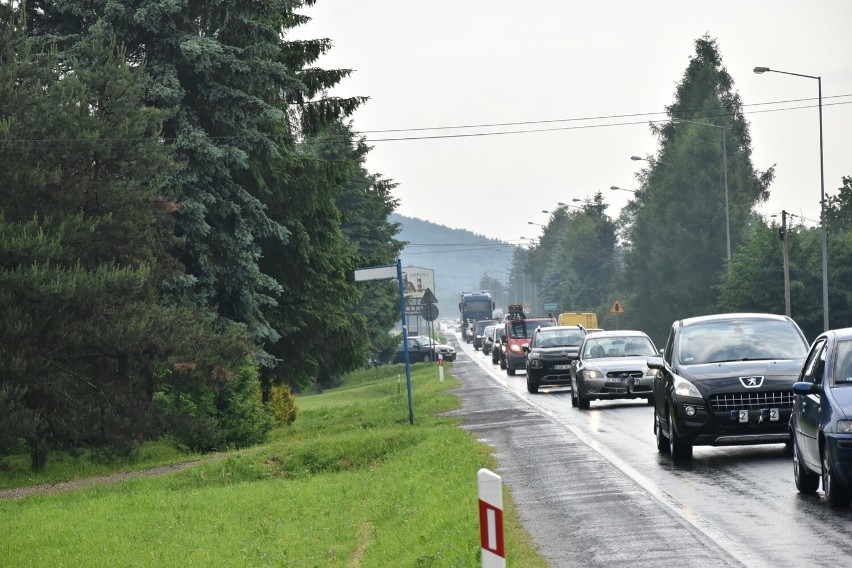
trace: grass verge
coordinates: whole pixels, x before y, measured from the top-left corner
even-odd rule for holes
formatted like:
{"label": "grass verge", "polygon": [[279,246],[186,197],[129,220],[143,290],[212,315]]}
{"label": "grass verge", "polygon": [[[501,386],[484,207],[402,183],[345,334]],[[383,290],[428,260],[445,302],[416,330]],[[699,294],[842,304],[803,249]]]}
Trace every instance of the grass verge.
{"label": "grass verge", "polygon": [[[475,567],[480,565],[476,473],[481,467],[496,468],[489,449],[439,413],[459,407],[457,398],[444,392],[455,380],[438,383],[434,366],[414,365],[412,373],[415,425],[409,425],[404,372],[394,365],[354,374],[347,386],[318,395],[299,397],[300,417],[292,426],[275,431],[270,443],[165,476],[141,478],[113,485],[94,486],[69,494],[32,496],[22,500],[0,502],[1,564],[5,566],[138,566],[449,567]],[[509,495],[505,498],[507,563],[511,566],[544,567],[548,565],[537,553],[521,526]]]}

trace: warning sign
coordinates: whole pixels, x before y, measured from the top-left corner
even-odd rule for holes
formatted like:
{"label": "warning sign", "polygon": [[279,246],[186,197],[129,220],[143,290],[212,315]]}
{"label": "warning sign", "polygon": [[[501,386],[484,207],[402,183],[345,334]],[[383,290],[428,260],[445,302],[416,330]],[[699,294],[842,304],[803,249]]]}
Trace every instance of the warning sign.
{"label": "warning sign", "polygon": [[614,314],[623,314],[624,310],[621,304],[618,300],[616,300],[611,308],[610,312]]}

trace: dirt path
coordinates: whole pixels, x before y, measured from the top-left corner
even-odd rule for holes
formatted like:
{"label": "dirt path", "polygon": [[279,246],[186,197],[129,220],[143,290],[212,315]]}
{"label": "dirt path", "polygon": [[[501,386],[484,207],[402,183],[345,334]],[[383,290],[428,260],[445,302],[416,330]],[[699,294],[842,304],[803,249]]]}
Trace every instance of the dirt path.
{"label": "dirt path", "polygon": [[14,500],[23,498],[33,495],[41,495],[65,493],[96,485],[108,485],[140,477],[160,475],[182,470],[195,465],[221,459],[222,455],[214,457],[147,469],[122,472],[108,475],[23,487],[0,490],[0,500]]}

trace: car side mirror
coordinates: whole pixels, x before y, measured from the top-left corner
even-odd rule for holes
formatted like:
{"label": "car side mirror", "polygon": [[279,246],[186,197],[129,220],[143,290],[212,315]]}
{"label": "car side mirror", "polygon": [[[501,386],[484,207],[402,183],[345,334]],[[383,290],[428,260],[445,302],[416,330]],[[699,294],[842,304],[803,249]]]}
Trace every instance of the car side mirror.
{"label": "car side mirror", "polygon": [[500,339],[501,339],[501,342],[505,343],[507,341],[507,337],[506,335],[502,335]]}
{"label": "car side mirror", "polygon": [[664,365],[663,358],[659,356],[653,356],[647,358],[646,363],[649,369],[662,370]]}
{"label": "car side mirror", "polygon": [[528,344],[524,344],[522,347],[522,348],[525,353],[528,353],[530,350],[530,348]]}
{"label": "car side mirror", "polygon": [[793,384],[792,390],[796,394],[802,395],[819,394],[819,387],[817,384],[808,382],[797,382]]}

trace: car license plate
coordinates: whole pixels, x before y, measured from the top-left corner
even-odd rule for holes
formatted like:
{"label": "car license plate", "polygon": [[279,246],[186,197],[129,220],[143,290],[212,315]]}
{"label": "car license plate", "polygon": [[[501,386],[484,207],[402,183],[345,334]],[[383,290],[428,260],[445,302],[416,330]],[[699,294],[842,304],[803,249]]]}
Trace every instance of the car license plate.
{"label": "car license plate", "polygon": [[556,364],[558,365],[554,365],[554,370],[566,370],[570,368],[570,365],[566,364]]}
{"label": "car license plate", "polygon": [[739,423],[748,423],[749,421],[749,414],[748,410],[740,410],[739,413]]}

